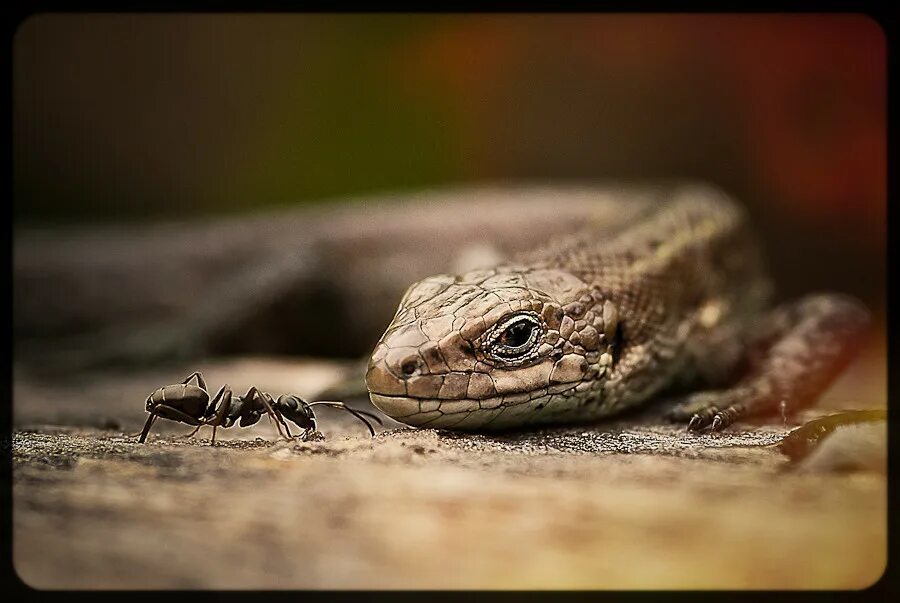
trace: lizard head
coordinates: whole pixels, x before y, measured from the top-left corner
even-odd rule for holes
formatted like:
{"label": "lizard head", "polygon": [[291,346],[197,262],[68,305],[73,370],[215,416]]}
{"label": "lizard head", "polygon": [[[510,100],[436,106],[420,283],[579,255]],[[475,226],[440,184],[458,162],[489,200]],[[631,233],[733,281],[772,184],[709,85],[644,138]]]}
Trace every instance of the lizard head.
{"label": "lizard head", "polygon": [[394,318],[376,346],[368,365],[366,381],[372,403],[393,419],[415,426],[463,429],[498,428],[528,422],[552,422],[569,416],[573,405],[565,402],[577,391],[585,400],[611,361],[609,344],[617,322],[614,308],[576,276],[563,271],[510,265],[453,276],[443,275],[428,278],[409,287]]}

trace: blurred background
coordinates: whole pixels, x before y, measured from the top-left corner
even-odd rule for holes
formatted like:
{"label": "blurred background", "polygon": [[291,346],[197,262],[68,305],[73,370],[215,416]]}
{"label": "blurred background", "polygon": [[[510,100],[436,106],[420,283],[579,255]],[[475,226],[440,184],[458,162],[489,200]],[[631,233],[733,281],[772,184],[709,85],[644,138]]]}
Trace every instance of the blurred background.
{"label": "blurred background", "polygon": [[470,183],[545,182],[689,177],[714,181],[746,203],[761,230],[781,294],[788,297],[819,288],[855,293],[880,314],[884,309],[886,170],[886,42],[878,23],[861,15],[558,15],[99,14],[37,15],[21,24],[14,39],[14,157],[16,225],[69,225],[91,222],[136,222],[242,213],[291,204],[324,203],[341,196]]}

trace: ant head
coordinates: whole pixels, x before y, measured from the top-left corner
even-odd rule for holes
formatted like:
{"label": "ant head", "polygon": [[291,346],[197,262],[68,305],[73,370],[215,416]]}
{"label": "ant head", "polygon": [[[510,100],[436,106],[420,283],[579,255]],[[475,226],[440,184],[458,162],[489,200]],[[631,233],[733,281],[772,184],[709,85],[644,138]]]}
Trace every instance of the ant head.
{"label": "ant head", "polygon": [[305,429],[316,429],[315,417],[312,410],[306,402],[298,396],[290,394],[286,394],[278,397],[277,404],[279,410],[284,417]]}

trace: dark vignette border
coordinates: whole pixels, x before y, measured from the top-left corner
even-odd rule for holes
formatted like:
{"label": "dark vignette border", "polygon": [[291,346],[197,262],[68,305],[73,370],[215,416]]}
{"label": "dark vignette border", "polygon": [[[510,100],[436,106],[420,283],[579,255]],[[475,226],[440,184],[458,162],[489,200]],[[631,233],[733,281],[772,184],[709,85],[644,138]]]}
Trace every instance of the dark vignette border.
{"label": "dark vignette border", "polygon": [[[313,1],[301,3],[277,2],[194,1],[188,2],[138,0],[126,3],[97,0],[66,2],[49,0],[19,1],[7,5],[5,29],[3,96],[11,109],[3,127],[9,159],[6,172],[9,204],[5,224],[5,246],[8,290],[5,296],[9,309],[6,331],[11,361],[4,366],[5,403],[0,411],[0,450],[3,454],[0,487],[0,569],[5,587],[2,592],[12,600],[60,599],[81,598],[116,600],[126,596],[130,600],[145,600],[170,591],[38,591],[25,584],[14,572],[12,552],[12,360],[13,356],[12,317],[13,168],[12,163],[12,54],[14,37],[19,25],[32,15],[48,12],[201,13],[236,12],[573,12],[721,12],[727,7],[701,2],[668,3],[648,0],[641,2],[539,2],[524,0],[517,2],[430,2],[416,7],[406,3],[329,2]],[[827,591],[805,592],[773,591],[736,592],[708,591],[699,592],[619,591],[583,592],[441,592],[441,596],[517,601],[559,597],[571,600],[595,600],[602,597],[655,600],[661,597],[683,601],[727,597],[730,601],[756,600],[769,597],[820,601],[827,598],[893,600],[900,595],[900,577],[896,563],[891,563],[897,548],[896,524],[888,513],[888,560],[884,575],[864,591]],[[731,3],[725,12],[831,13],[864,13],[880,26],[886,38],[888,77],[888,147],[887,218],[888,222],[887,297],[885,307],[890,308],[896,282],[892,275],[891,241],[896,221],[890,202],[898,188],[898,167],[894,150],[898,136],[897,120],[891,119],[890,100],[898,97],[897,79],[892,76],[897,64],[897,16],[880,3],[827,1],[743,2]],[[439,593],[428,592],[302,591],[182,591],[181,595],[194,599],[243,601],[249,596],[263,601],[294,600],[299,596],[328,601],[355,599],[395,601],[433,597]],[[896,355],[897,321],[888,316],[888,402],[896,397],[896,377],[900,376],[900,363]],[[889,508],[898,508],[897,489],[898,445],[889,446]],[[898,422],[888,420],[889,440],[900,441]]]}

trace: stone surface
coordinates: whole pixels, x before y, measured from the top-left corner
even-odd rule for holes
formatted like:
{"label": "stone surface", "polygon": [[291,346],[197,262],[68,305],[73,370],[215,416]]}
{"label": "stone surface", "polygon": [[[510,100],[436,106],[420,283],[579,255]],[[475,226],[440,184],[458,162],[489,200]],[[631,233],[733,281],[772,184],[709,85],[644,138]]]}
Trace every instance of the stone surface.
{"label": "stone surface", "polygon": [[886,479],[883,471],[801,471],[773,446],[790,428],[828,408],[885,406],[883,358],[876,355],[857,363],[816,408],[799,417],[735,426],[720,434],[693,435],[659,421],[657,409],[594,426],[489,435],[470,435],[405,428],[389,420],[374,440],[350,415],[325,408],[319,413],[324,439],[307,442],[280,442],[265,419],[252,428],[219,430],[220,445],[210,447],[208,428],[193,440],[179,439],[190,427],[158,420],[145,446],[126,433],[138,431],[144,421],[143,401],[154,388],[183,379],[192,369],[199,368],[212,388],[226,381],[238,392],[254,384],[271,393],[293,392],[310,399],[346,375],[350,364],[270,359],[219,361],[167,370],[82,376],[76,381],[50,382],[16,371],[14,387],[14,566],[20,577],[36,588],[249,588],[253,589],[484,588],[542,589],[547,588],[862,588],[880,578],[886,559]]}

